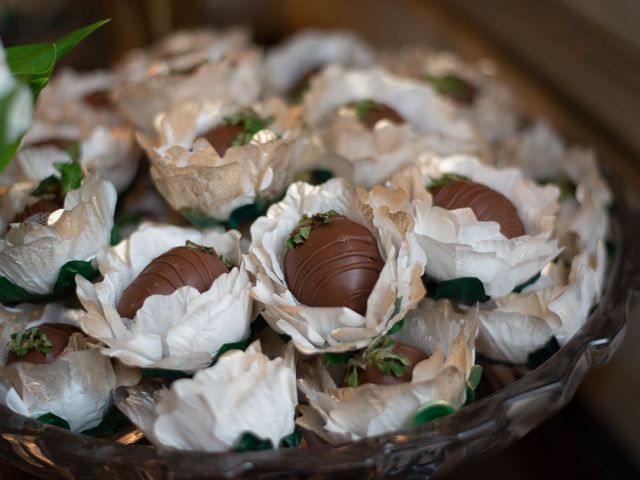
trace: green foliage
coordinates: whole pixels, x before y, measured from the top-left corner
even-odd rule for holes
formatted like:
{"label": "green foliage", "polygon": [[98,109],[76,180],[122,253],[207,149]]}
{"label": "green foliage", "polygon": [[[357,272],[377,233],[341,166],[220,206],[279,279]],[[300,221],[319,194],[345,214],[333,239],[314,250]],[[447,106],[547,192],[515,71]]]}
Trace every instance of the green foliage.
{"label": "green foliage", "polygon": [[37,417],[37,420],[47,424],[55,426],[68,430],[70,430],[70,426],[68,422],[64,419],[50,412],[49,412]]}
{"label": "green foliage", "polygon": [[403,376],[411,363],[407,357],[397,354],[393,352],[396,342],[390,337],[386,336],[382,336],[365,350],[360,354],[349,359],[347,363],[347,372],[345,378],[345,383],[352,387],[357,387],[359,383],[358,375],[360,370],[365,370],[371,363],[382,375],[392,375],[398,378]]}
{"label": "green foliage", "polygon": [[353,102],[349,105],[356,111],[357,118],[361,121],[365,121],[368,113],[371,109],[375,107],[376,104],[377,103],[370,99],[365,99]]}
{"label": "green foliage", "polygon": [[[237,452],[256,451],[274,449],[271,439],[262,439],[250,432],[244,432],[233,449]],[[300,431],[294,430],[292,433],[282,438],[279,445],[280,448],[295,448],[299,446],[302,436]]]}
{"label": "green foliage", "polygon": [[30,351],[35,350],[41,352],[39,353],[47,354],[52,350],[53,345],[47,335],[38,328],[34,327],[11,335],[11,339],[8,343],[9,351],[20,357],[27,355]]}
{"label": "green foliage", "polygon": [[14,139],[6,139],[10,117],[10,112],[12,103],[19,91],[26,84],[31,90],[34,104],[40,92],[48,83],[52,75],[57,62],[67,53],[91,33],[110,20],[101,20],[78,30],[52,43],[32,44],[10,47],[5,50],[6,60],[8,67],[18,82],[17,86],[7,95],[0,99],[0,173],[4,170],[19,148],[23,133]]}
{"label": "green foliage", "polygon": [[412,419],[411,425],[413,426],[422,425],[435,419],[449,415],[455,411],[454,407],[446,401],[434,401],[419,407]]}
{"label": "green foliage", "polygon": [[36,294],[28,291],[12,282],[5,277],[0,277],[0,302],[5,303],[32,302],[38,302],[51,301],[59,298],[75,288],[75,275],[79,274],[85,278],[90,279],[94,277],[97,272],[92,263],[89,261],[74,260],[63,265],[60,271],[52,292],[49,294]]}
{"label": "green foliage", "polygon": [[438,93],[461,103],[471,103],[476,93],[476,87],[465,80],[453,74],[446,74],[442,75],[427,75],[424,80],[431,85]]}
{"label": "green foliage", "polygon": [[441,177],[431,180],[431,183],[427,187],[429,191],[433,191],[437,188],[441,187],[453,182],[460,181],[467,181],[471,180],[468,177],[454,173],[444,173]]}
{"label": "green foliage", "polygon": [[6,48],[6,59],[11,71],[17,79],[27,84],[31,87],[35,100],[40,92],[47,84],[53,73],[56,63],[66,54],[94,31],[110,21],[107,19],[99,21],[75,31],[60,39],[50,44],[32,44]]}
{"label": "green foliage", "polygon": [[322,224],[326,224],[330,223],[332,217],[338,215],[335,210],[331,210],[323,213],[317,213],[311,216],[304,214],[299,222],[297,226],[287,239],[287,246],[290,250],[302,244],[309,238],[313,229]]}
{"label": "green foliage", "polygon": [[404,324],[404,319],[402,319],[391,327],[386,333],[386,335],[390,335],[390,336],[395,334],[403,328]]}
{"label": "green foliage", "polygon": [[127,417],[119,410],[115,407],[112,407],[106,414],[100,424],[90,429],[84,430],[81,433],[88,436],[102,438],[115,433],[119,431],[128,421]]}
{"label": "green foliage", "polygon": [[486,302],[490,297],[486,295],[482,282],[478,279],[474,277],[462,277],[455,279],[446,281],[438,282],[428,279],[425,280],[427,291],[429,296],[437,300],[447,298],[467,305],[471,305],[477,302]]}
{"label": "green foliage", "polygon": [[528,354],[527,361],[527,366],[532,369],[534,369],[538,367],[544,363],[554,354],[561,348],[555,336],[552,336],[548,342],[537,350]]}
{"label": "green foliage", "polygon": [[232,145],[237,146],[245,145],[250,143],[256,133],[264,129],[273,122],[274,118],[271,116],[264,118],[239,112],[224,118],[225,123],[233,125],[241,125],[245,131],[241,133],[233,140]]}

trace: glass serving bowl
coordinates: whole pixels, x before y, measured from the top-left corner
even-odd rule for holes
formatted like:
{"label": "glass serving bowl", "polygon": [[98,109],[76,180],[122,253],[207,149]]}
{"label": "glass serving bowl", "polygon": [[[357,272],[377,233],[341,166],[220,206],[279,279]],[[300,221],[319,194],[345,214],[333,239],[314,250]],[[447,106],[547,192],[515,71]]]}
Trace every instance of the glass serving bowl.
{"label": "glass serving bowl", "polygon": [[[424,479],[445,471],[464,461],[504,448],[556,413],[569,402],[588,370],[606,364],[623,339],[627,321],[640,311],[640,243],[634,226],[640,221],[640,213],[624,206],[619,197],[611,219],[616,254],[608,269],[605,290],[601,300],[581,330],[551,358],[533,371],[520,367],[495,366],[495,373],[489,369],[496,391],[451,415],[423,425],[338,446],[312,446],[300,449],[286,449],[239,453],[179,452],[136,443],[143,437],[135,428],[119,433],[110,440],[98,439],[73,433],[14,413],[0,406],[0,457],[17,467],[38,476],[73,479],[99,478],[146,479],[178,478],[183,479],[209,478],[260,479],[283,478],[381,478]],[[613,192],[621,192],[620,185],[610,180]]]}

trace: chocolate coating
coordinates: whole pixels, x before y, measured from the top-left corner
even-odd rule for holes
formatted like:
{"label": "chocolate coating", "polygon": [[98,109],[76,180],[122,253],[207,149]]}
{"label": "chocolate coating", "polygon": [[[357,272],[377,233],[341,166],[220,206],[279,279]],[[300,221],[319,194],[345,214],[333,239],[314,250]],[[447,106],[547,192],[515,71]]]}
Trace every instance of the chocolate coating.
{"label": "chocolate coating", "polygon": [[406,123],[404,118],[395,110],[385,104],[375,103],[371,108],[367,109],[365,113],[360,120],[366,126],[371,129],[373,129],[378,121],[385,119],[395,124],[401,124]]}
{"label": "chocolate coating", "polygon": [[83,97],[83,101],[87,104],[94,109],[98,110],[103,109],[110,109],[113,107],[109,90],[97,90],[88,94]]}
{"label": "chocolate coating", "polygon": [[502,234],[509,238],[513,238],[525,235],[524,227],[512,202],[500,193],[484,185],[470,181],[460,180],[438,187],[432,192],[434,205],[451,210],[461,208],[471,208],[479,221],[493,221],[499,224]]}
{"label": "chocolate coating", "polygon": [[317,225],[312,231],[308,239],[302,244],[287,250],[284,261],[286,280],[292,293],[303,304],[316,307],[347,307],[362,315],[366,312],[367,300],[385,263],[380,255],[375,237],[367,228],[341,215],[330,217],[329,223]]}
{"label": "chocolate coating", "polygon": [[35,203],[24,208],[24,210],[15,216],[11,223],[21,223],[25,221],[29,221],[41,224],[46,226],[46,218],[53,212],[61,208],[60,204],[54,200],[50,199],[40,199]]}
{"label": "chocolate coating", "polygon": [[300,99],[305,92],[309,89],[311,79],[323,68],[323,65],[319,65],[305,72],[296,82],[290,89],[288,95],[295,99]]}
{"label": "chocolate coating", "polygon": [[395,341],[395,344],[391,350],[394,354],[406,357],[410,363],[405,369],[404,375],[397,377],[392,374],[384,374],[372,363],[368,363],[365,369],[360,371],[358,377],[359,386],[368,383],[383,385],[389,385],[410,382],[412,378],[413,371],[416,365],[422,361],[427,359],[428,357],[424,352],[412,346],[402,342]]}
{"label": "chocolate coating", "polygon": [[6,365],[18,362],[24,362],[36,364],[45,364],[50,363],[62,353],[67,346],[70,338],[73,333],[80,332],[79,329],[70,325],[45,323],[38,326],[38,330],[46,335],[52,344],[52,347],[49,353],[45,354],[37,350],[30,350],[25,356],[20,356],[12,351],[8,354]]}
{"label": "chocolate coating", "polygon": [[224,156],[228,148],[231,147],[234,141],[238,136],[246,131],[243,125],[223,123],[206,132],[206,133],[201,136],[208,141],[216,151],[220,157]]}
{"label": "chocolate coating", "polygon": [[201,247],[191,245],[187,246],[176,247],[154,259],[123,292],[117,305],[119,316],[132,319],[148,297],[152,295],[169,295],[179,288],[185,286],[192,286],[202,293],[210,288],[214,281],[221,275],[229,271],[223,262],[219,259],[214,251],[208,251]]}

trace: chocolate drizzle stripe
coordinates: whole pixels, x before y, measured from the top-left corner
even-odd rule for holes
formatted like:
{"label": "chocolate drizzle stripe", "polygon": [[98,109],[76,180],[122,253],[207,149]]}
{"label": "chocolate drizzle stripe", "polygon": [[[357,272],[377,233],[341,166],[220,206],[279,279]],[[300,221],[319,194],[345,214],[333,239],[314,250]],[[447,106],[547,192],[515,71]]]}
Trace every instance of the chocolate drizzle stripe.
{"label": "chocolate drizzle stripe", "polygon": [[[315,271],[333,262],[338,258],[347,258],[359,255],[357,252],[349,251],[339,256],[329,257],[321,261],[316,260],[324,251],[332,249],[336,244],[345,242],[345,236],[341,236],[336,238],[333,242],[329,242],[317,249],[313,255],[309,255],[300,262],[290,286],[290,290],[297,290],[310,278]],[[364,236],[349,235],[348,239],[354,242],[359,242],[370,245],[372,244],[371,239]],[[313,268],[309,268],[309,264],[313,264]],[[314,295],[314,299],[317,293],[317,289]]]}
{"label": "chocolate drizzle stripe", "polygon": [[[202,278],[206,278],[208,282],[212,284],[217,277],[213,277],[200,255],[195,255],[195,254],[191,257],[193,261],[191,262],[194,267],[202,277]],[[199,264],[199,266],[195,264]]]}
{"label": "chocolate drizzle stripe", "polygon": [[344,292],[346,293],[338,298],[338,302],[348,304],[357,300],[362,297],[368,298],[370,294],[370,289],[361,288],[363,289],[358,289],[348,292]]}

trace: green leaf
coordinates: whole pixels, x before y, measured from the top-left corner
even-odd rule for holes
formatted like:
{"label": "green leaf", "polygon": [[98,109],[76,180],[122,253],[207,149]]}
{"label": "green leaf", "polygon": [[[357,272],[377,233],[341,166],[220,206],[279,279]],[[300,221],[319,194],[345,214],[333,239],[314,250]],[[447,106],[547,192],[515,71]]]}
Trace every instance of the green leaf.
{"label": "green leaf", "polygon": [[290,434],[282,438],[280,442],[280,448],[295,448],[299,446],[302,438],[302,432],[296,429]]}
{"label": "green leaf", "polygon": [[455,279],[439,282],[429,279],[425,279],[425,283],[427,290],[429,296],[437,300],[446,298],[452,300],[457,301],[464,304],[471,305],[477,302],[486,302],[490,297],[486,295],[482,282],[478,279],[474,277],[463,277]]}
{"label": "green leaf", "polygon": [[411,425],[415,426],[424,424],[435,419],[449,415],[455,411],[454,407],[446,401],[434,401],[418,408],[412,419]]}
{"label": "green leaf", "polygon": [[327,352],[322,354],[327,362],[332,365],[342,364],[346,362],[353,354],[353,352],[343,352],[337,353]]}
{"label": "green leaf", "polygon": [[32,193],[33,196],[52,195],[57,195],[61,188],[61,183],[59,178],[55,175],[51,175],[40,181],[40,182]]}
{"label": "green leaf", "polygon": [[364,99],[362,100],[356,101],[351,104],[351,107],[355,109],[357,117],[361,121],[365,121],[367,114],[377,103],[370,99]]}
{"label": "green leaf", "polygon": [[64,264],[59,273],[58,278],[54,286],[53,294],[56,295],[70,290],[75,288],[75,276],[78,274],[89,280],[95,276],[97,272],[91,261],[74,260]]}
{"label": "green leaf", "polygon": [[51,351],[53,345],[46,334],[36,327],[34,327],[23,331],[12,334],[8,343],[8,350],[20,357],[27,355],[30,351],[35,350],[46,355]]}
{"label": "green leaf", "polygon": [[109,21],[109,19],[99,21],[75,31],[60,39],[50,44],[45,43],[24,45],[6,48],[6,56],[7,64],[14,75],[20,80],[30,85],[34,95],[34,101],[41,90],[48,82],[58,61],[86,37]]}
{"label": "green leaf", "polygon": [[141,368],[140,371],[142,378],[158,378],[173,379],[192,378],[194,375],[180,370],[159,369],[153,368]]}
{"label": "green leaf", "polygon": [[114,223],[114,224],[110,233],[110,245],[114,246],[115,245],[116,245],[122,240],[119,227],[117,223]]}
{"label": "green leaf", "polygon": [[439,94],[452,98],[452,99],[462,103],[469,104],[473,102],[477,91],[476,87],[467,81],[453,74],[445,74],[443,75],[429,75],[425,77],[425,81],[431,85]]}
{"label": "green leaf", "polygon": [[180,208],[179,213],[182,215],[191,223],[195,226],[201,228],[208,228],[221,225],[221,222],[211,217],[196,209],[184,207],[186,208]]}
{"label": "green leaf", "polygon": [[70,426],[68,422],[64,419],[50,412],[49,412],[37,417],[37,420],[47,424],[62,428],[70,431]]}
{"label": "green leaf", "polygon": [[467,384],[466,389],[466,393],[465,400],[464,404],[465,406],[473,403],[476,399],[476,394],[475,390],[471,388]]}
{"label": "green leaf", "polygon": [[552,336],[548,342],[544,345],[535,351],[530,353],[527,358],[527,366],[532,369],[534,369],[538,367],[547,361],[551,356],[557,352],[560,348],[559,344],[555,336]]}
{"label": "green leaf", "polygon": [[54,163],[54,167],[60,171],[60,180],[62,191],[62,195],[64,196],[71,191],[79,188],[84,178],[84,173],[81,166],[78,162],[65,163],[61,163]]}
{"label": "green leaf", "polygon": [[128,418],[119,410],[115,407],[112,407],[106,414],[100,424],[93,428],[81,431],[81,433],[88,436],[101,438],[118,432],[122,427],[128,423]]}
{"label": "green leaf", "polygon": [[235,209],[231,212],[229,219],[226,223],[227,228],[237,229],[244,223],[252,222],[259,217],[264,215],[270,205],[269,201],[263,199],[251,204],[242,206]]}
{"label": "green leaf", "polygon": [[274,449],[273,444],[270,439],[261,439],[249,432],[244,432],[241,436],[233,449],[237,452],[256,451]]}
{"label": "green leaf", "polygon": [[404,324],[404,319],[402,319],[391,327],[385,334],[386,335],[390,335],[390,336],[395,334],[403,328]]}
{"label": "green leaf", "polygon": [[533,284],[540,278],[541,272],[538,272],[538,273],[534,275],[530,278],[524,282],[517,286],[511,291],[514,293],[520,293],[527,287]]}
{"label": "green leaf", "polygon": [[482,378],[483,370],[480,365],[473,365],[471,368],[468,380],[467,381],[468,386],[472,389],[475,390],[479,384]]}
{"label": "green leaf", "polygon": [[241,341],[228,343],[223,344],[220,348],[217,354],[212,361],[211,365],[215,364],[222,355],[226,352],[232,350],[244,350],[248,347],[250,340],[246,339]]}
{"label": "green leaf", "polygon": [[5,303],[32,302],[42,302],[55,300],[67,293],[75,288],[75,275],[79,274],[88,279],[93,278],[97,272],[93,265],[90,261],[84,261],[77,260],[68,262],[62,266],[53,290],[50,294],[36,294],[28,291],[12,282],[5,277],[0,277],[0,302]]}
{"label": "green leaf", "polygon": [[441,187],[453,182],[460,181],[467,181],[471,180],[468,177],[454,173],[444,173],[441,177],[434,179],[433,178],[427,187],[428,191],[432,191],[437,188]]}

